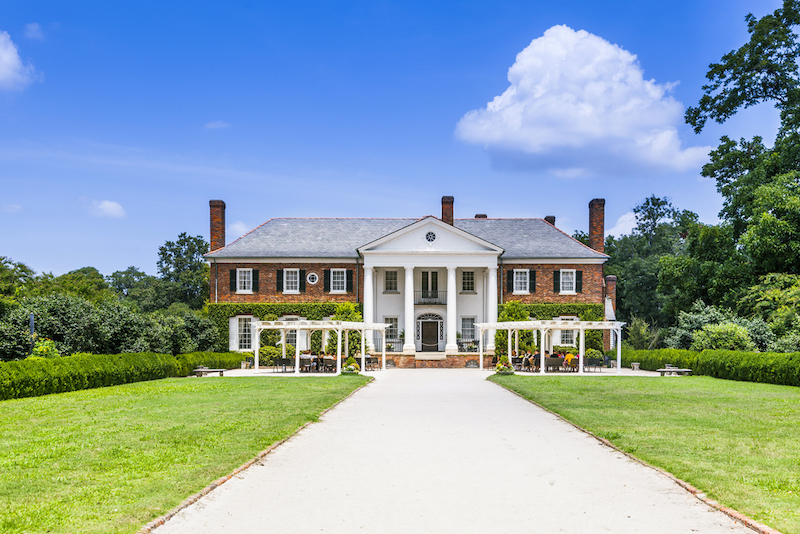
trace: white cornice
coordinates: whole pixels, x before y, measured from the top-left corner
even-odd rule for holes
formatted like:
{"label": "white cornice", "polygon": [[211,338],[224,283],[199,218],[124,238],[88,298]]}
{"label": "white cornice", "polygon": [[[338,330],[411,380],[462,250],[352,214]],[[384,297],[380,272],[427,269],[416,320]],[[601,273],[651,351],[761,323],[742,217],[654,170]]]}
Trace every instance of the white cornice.
{"label": "white cornice", "polygon": [[212,258],[210,263],[220,263],[218,264],[234,263],[238,264],[243,263],[330,263],[353,264],[359,263],[358,258],[289,258],[285,257],[275,258],[230,258]]}

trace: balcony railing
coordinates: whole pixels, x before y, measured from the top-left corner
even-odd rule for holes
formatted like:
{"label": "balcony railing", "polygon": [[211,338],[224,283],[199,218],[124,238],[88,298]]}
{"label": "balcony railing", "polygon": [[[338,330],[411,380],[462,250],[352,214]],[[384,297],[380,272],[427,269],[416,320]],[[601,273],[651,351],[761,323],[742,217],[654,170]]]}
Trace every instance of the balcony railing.
{"label": "balcony railing", "polygon": [[415,300],[415,304],[446,304],[447,298],[447,291],[423,290],[414,291]]}
{"label": "balcony railing", "polygon": [[[386,352],[402,352],[403,346],[403,340],[399,338],[395,337],[387,337],[385,340],[386,348]],[[382,344],[384,341],[380,333],[376,332],[373,337],[373,345],[376,351],[379,352],[382,350]]]}

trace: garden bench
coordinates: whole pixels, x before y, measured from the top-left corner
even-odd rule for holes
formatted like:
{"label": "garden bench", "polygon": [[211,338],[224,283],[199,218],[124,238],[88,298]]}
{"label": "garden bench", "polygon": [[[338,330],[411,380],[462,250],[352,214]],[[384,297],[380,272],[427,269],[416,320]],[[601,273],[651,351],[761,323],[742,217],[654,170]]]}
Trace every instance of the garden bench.
{"label": "garden bench", "polygon": [[666,373],[673,376],[683,376],[692,372],[692,369],[684,369],[673,367],[667,367],[665,368],[659,369],[656,371],[660,372],[660,376],[664,377]]}
{"label": "garden bench", "polygon": [[225,369],[210,369],[206,367],[199,367],[193,370],[196,376],[200,377],[204,376],[209,373],[218,372],[222,378]]}

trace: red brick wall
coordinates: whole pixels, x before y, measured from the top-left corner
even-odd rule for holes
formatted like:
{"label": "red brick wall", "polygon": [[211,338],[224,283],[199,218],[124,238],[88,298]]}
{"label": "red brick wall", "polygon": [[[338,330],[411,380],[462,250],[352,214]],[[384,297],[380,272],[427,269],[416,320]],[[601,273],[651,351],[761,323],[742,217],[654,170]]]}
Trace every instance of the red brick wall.
{"label": "red brick wall", "polygon": [[442,221],[448,224],[453,225],[454,209],[454,197],[450,196],[443,196],[442,199]]}
{"label": "red brick wall", "polygon": [[[305,302],[361,302],[363,293],[363,270],[360,265],[349,263],[238,263],[212,263],[210,275],[211,282],[210,293],[210,301],[215,302],[215,279],[216,276],[218,293],[216,300],[221,303],[229,302],[238,303],[255,303],[259,302],[274,303]],[[306,275],[314,271],[320,279],[313,285],[306,283],[306,289],[304,293],[296,294],[285,294],[277,292],[277,283],[276,279],[278,269],[297,268],[305,271]],[[231,293],[229,271],[238,268],[249,268],[259,271],[259,293],[247,294]],[[324,292],[324,278],[323,269],[347,269],[353,271],[353,291],[345,293],[336,293]]]}
{"label": "red brick wall", "polygon": [[605,199],[593,199],[589,204],[589,212],[590,216],[589,225],[589,247],[602,253],[604,252],[604,209]]}
{"label": "red brick wall", "polygon": [[[498,276],[498,295],[503,295],[502,302],[514,300],[524,303],[573,303],[602,304],[604,295],[603,278],[603,266],[599,264],[584,265],[574,264],[505,264],[501,266],[503,276]],[[553,272],[562,269],[573,269],[583,272],[582,279],[582,292],[574,295],[562,295],[553,291]],[[508,271],[515,269],[527,269],[536,271],[536,291],[526,295],[515,295],[507,291],[507,279]]]}

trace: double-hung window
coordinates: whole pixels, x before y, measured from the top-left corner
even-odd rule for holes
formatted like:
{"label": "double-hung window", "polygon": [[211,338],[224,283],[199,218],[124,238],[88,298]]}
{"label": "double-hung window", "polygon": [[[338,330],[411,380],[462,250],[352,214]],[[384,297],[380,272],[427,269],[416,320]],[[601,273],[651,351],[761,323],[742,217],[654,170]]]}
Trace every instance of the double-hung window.
{"label": "double-hung window", "polygon": [[569,294],[572,293],[576,293],[576,270],[561,270],[560,283],[560,292]]}
{"label": "double-hung window", "polygon": [[252,293],[253,289],[252,280],[253,282],[252,272],[252,268],[241,269],[237,269],[237,293]]}
{"label": "double-hung window", "polygon": [[346,293],[346,269],[331,269],[331,293]]}
{"label": "double-hung window", "polygon": [[238,350],[252,350],[252,340],[251,317],[240,317],[238,320]]}
{"label": "double-hung window", "polygon": [[[558,340],[558,344],[563,345],[575,345],[576,337],[576,330],[563,330],[559,331],[560,337]],[[554,318],[555,320],[568,321],[577,321],[579,317],[571,316],[563,316],[561,317]]]}
{"label": "double-hung window", "polygon": [[475,335],[475,317],[461,317],[461,333],[463,341],[474,341],[476,336]]}
{"label": "double-hung window", "polygon": [[398,292],[398,281],[397,276],[398,272],[395,270],[391,271],[385,271],[384,288],[384,292]]}
{"label": "double-hung window", "polygon": [[386,329],[386,338],[389,340],[394,340],[398,339],[398,317],[384,317],[384,322],[389,325]]}
{"label": "double-hung window", "polygon": [[295,268],[296,269],[284,269],[283,272],[284,279],[283,290],[284,293],[299,293],[299,269]]}
{"label": "double-hung window", "polygon": [[474,271],[463,271],[462,274],[462,292],[467,293],[471,293],[475,292],[475,280]]}
{"label": "double-hung window", "polygon": [[529,269],[514,269],[513,274],[513,294],[525,294],[529,293]]}

